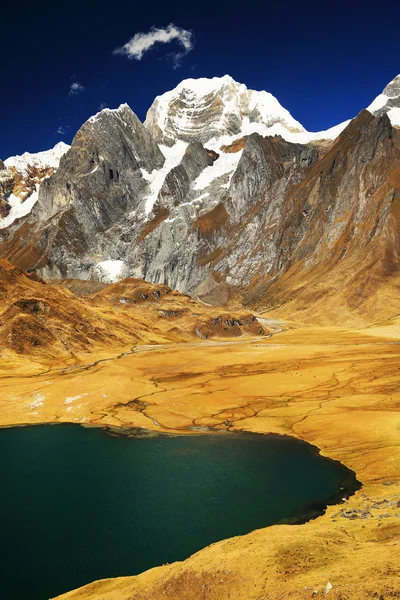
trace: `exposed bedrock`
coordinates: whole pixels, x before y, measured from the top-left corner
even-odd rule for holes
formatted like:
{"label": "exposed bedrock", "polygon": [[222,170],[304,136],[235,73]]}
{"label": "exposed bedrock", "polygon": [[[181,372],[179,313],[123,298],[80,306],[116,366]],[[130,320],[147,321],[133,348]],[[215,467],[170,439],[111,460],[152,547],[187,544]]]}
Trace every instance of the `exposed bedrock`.
{"label": "exposed bedrock", "polygon": [[[37,269],[43,277],[103,278],[104,269],[111,269],[105,279],[132,276],[167,285],[212,303],[223,304],[234,298],[264,309],[297,301],[300,310],[310,305],[310,299],[329,297],[340,291],[341,302],[357,310],[353,289],[363,288],[368,299],[370,278],[385,284],[397,269],[398,236],[399,136],[386,114],[376,117],[366,110],[362,111],[331,144],[301,144],[288,142],[280,136],[271,137],[253,133],[219,146],[214,139],[209,148],[197,140],[186,145],[181,141],[170,147],[158,146],[148,120],[145,127],[127,106],[123,105],[117,110],[106,109],[85,123],[74,138],[71,148],[61,159],[58,171],[41,184],[38,201],[30,214],[3,232],[2,255],[25,269]],[[327,272],[336,274],[327,279]]]}

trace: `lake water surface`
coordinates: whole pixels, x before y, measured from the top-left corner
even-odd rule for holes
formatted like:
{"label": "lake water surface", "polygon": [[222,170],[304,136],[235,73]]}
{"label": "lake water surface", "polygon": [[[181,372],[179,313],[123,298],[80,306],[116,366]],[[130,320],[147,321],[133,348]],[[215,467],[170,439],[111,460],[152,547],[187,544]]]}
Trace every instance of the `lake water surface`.
{"label": "lake water surface", "polygon": [[182,559],[215,541],[252,531],[298,514],[311,505],[321,508],[339,494],[352,491],[358,486],[351,472],[334,462],[320,458],[311,446],[291,438],[245,434],[232,434],[144,438],[110,437],[101,430],[68,425],[4,429],[0,431],[0,533],[1,597],[7,600],[45,600],[99,578],[136,574],[154,566]]}

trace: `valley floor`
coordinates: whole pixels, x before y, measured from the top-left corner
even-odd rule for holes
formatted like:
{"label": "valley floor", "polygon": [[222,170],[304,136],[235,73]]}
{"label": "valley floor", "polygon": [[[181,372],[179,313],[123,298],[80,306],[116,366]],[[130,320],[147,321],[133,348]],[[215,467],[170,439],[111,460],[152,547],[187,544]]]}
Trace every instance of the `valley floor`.
{"label": "valley floor", "polygon": [[265,600],[308,598],[328,592],[328,599],[397,599],[400,594],[400,330],[395,322],[364,330],[314,327],[294,328],[269,338],[226,342],[222,341],[138,347],[118,357],[98,356],[91,358],[79,357],[75,365],[41,365],[4,357],[1,368],[0,425],[5,426],[52,422],[71,422],[128,429],[138,427],[159,431],[196,433],[210,428],[292,435],[318,446],[324,455],[340,461],[355,472],[364,487],[343,504],[329,507],[324,515],[303,525],[279,525],[213,544],[183,562],[158,567],[136,577],[100,581],[59,597],[65,600],[152,600],[163,598],[178,600],[200,599]]}

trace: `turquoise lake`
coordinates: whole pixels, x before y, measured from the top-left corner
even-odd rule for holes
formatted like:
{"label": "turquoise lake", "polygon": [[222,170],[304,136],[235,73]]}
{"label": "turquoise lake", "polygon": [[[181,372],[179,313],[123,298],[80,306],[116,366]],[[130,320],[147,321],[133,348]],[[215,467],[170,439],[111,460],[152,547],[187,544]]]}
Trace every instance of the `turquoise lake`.
{"label": "turquoise lake", "polygon": [[99,578],[136,574],[154,566],[183,559],[213,542],[264,527],[301,514],[304,520],[322,510],[327,504],[359,487],[352,473],[337,463],[321,458],[313,447],[289,437],[235,434],[139,438],[112,437],[101,430],[66,425],[0,429],[0,555],[2,578],[2,599],[11,600],[45,600]]}

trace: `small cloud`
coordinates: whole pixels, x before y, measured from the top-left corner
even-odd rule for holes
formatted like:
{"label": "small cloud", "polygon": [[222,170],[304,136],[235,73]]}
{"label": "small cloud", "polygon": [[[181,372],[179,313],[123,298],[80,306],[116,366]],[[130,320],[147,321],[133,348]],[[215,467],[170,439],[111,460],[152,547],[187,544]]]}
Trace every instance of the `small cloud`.
{"label": "small cloud", "polygon": [[63,126],[63,125],[59,127],[58,128],[56,131],[57,134],[64,135],[66,134],[68,129],[69,129],[69,126]]}
{"label": "small cloud", "polygon": [[101,110],[99,111],[103,110],[103,109],[108,107],[108,104],[104,102],[101,102],[99,106],[98,105],[98,110]]}
{"label": "small cloud", "polygon": [[125,55],[130,59],[141,60],[144,54],[150,50],[155,45],[169,43],[175,40],[184,48],[181,52],[171,53],[168,56],[172,63],[173,68],[179,67],[183,58],[193,49],[194,43],[194,36],[192,32],[178,27],[171,23],[167,28],[158,28],[152,27],[148,33],[141,32],[136,34],[124,46],[116,48],[113,53],[116,55]]}
{"label": "small cloud", "polygon": [[79,83],[80,82],[75,81],[71,84],[68,96],[73,96],[78,94],[84,91],[84,86]]}
{"label": "small cloud", "polygon": [[182,60],[186,54],[185,52],[180,52],[178,53],[169,53],[166,58],[171,64],[173,69],[176,69],[180,67],[182,63]]}

